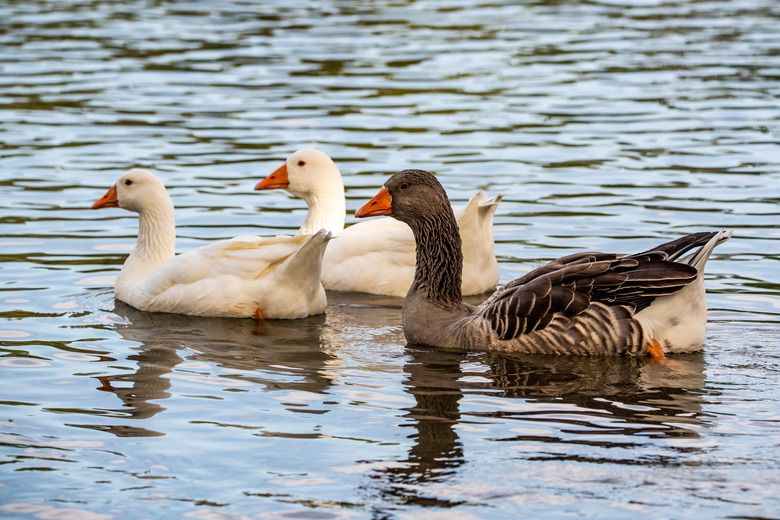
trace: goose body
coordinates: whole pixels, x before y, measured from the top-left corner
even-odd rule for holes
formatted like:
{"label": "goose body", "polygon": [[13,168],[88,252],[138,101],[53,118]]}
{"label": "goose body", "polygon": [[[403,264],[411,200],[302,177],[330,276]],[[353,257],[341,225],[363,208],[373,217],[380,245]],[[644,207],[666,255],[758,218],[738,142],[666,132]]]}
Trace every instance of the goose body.
{"label": "goose body", "polygon": [[[414,277],[415,255],[414,237],[408,225],[394,219],[379,219],[357,223],[345,228],[345,201],[343,180],[335,163],[325,154],[317,150],[305,149],[293,153],[281,167],[256,185],[256,190],[284,189],[307,202],[309,211],[298,233],[310,233],[316,229],[325,228],[333,233],[334,238],[328,245],[323,259],[322,282],[327,290],[354,291],[403,297],[408,291]],[[463,245],[464,267],[461,291],[467,296],[494,290],[498,282],[499,274],[493,243],[493,216],[502,195],[490,198],[484,192],[477,192],[466,205],[453,207]]]}
{"label": "goose body", "polygon": [[613,254],[585,252],[560,258],[504,285],[478,307],[463,303],[459,289],[461,272],[460,241],[445,191],[431,173],[420,170],[403,170],[392,177],[372,200],[356,212],[357,217],[390,215],[407,223],[413,231],[417,245],[415,278],[404,301],[403,312],[404,333],[409,343],[436,347],[472,350],[490,349],[543,354],[612,355],[649,355],[660,357],[666,352],[688,352],[702,349],[706,322],[706,300],[702,275],[705,264],[715,246],[728,239],[732,233],[726,231],[697,233],[660,245],[645,252],[620,258]]}
{"label": "goose body", "polygon": [[126,260],[115,284],[115,297],[139,310],[219,317],[299,318],[324,312],[327,299],[319,278],[322,257],[330,235],[325,229],[310,235],[267,237],[243,236],[218,241],[179,255],[174,254],[175,232],[173,204],[160,178],[145,170],[133,169],[121,176],[115,185],[93,205],[93,209],[108,207],[118,207],[139,213],[139,231],[137,244]]}

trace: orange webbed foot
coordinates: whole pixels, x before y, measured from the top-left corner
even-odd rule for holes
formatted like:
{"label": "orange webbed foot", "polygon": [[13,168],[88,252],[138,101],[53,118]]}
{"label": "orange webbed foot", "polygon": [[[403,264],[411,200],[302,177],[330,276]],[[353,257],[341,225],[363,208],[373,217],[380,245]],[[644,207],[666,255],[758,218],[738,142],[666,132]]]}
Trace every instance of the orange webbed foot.
{"label": "orange webbed foot", "polygon": [[648,362],[654,363],[658,363],[662,361],[665,357],[663,349],[660,343],[654,339],[652,339],[647,347],[646,352],[646,357]]}

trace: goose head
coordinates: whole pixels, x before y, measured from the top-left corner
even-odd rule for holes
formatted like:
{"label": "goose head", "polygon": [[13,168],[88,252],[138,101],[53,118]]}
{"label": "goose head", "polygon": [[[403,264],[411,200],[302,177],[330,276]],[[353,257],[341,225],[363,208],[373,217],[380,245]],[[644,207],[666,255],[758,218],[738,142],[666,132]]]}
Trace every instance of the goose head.
{"label": "goose head", "polygon": [[345,209],[344,187],[340,172],[334,162],[325,153],[311,149],[302,149],[289,156],[284,164],[255,186],[255,190],[284,189],[305,201],[309,209],[307,216],[299,230],[300,234],[311,234],[323,228],[337,234],[344,229]]}
{"label": "goose head", "polygon": [[462,310],[462,267],[463,263],[462,242],[455,217],[445,191],[437,179],[429,171],[409,169],[397,173],[387,180],[380,192],[354,214],[357,218],[381,215],[388,215],[408,225],[414,234],[416,249],[415,276],[404,303],[404,326],[406,334],[407,302],[414,301],[419,296],[451,310]]}
{"label": "goose head", "polygon": [[308,203],[317,196],[333,194],[335,198],[343,198],[343,182],[337,166],[328,155],[320,151],[312,149],[302,149],[290,155],[282,165],[255,186],[255,190],[285,189]]}
{"label": "goose head", "polygon": [[355,216],[360,218],[383,215],[389,215],[412,226],[416,222],[429,219],[431,216],[452,213],[451,207],[444,189],[432,173],[424,170],[408,169],[397,173],[387,180],[382,189],[367,203],[355,212]]}
{"label": "goose head", "polygon": [[92,205],[92,209],[96,209],[112,207],[117,207],[138,213],[142,213],[155,208],[172,208],[172,202],[162,181],[155,175],[145,169],[132,169],[122,175],[112,187],[99,199]]}

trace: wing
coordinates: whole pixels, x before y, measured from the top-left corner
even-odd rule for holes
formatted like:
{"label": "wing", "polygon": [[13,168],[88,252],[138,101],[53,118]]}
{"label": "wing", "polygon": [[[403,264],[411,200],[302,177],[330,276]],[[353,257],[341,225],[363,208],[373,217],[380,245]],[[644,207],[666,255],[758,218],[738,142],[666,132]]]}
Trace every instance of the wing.
{"label": "wing", "polygon": [[595,301],[611,305],[627,306],[636,312],[648,306],[658,296],[675,293],[696,279],[696,269],[684,264],[664,260],[665,252],[619,258],[613,254],[595,253],[579,253],[558,259],[527,274],[507,284],[477,308],[477,312],[490,323],[491,327],[500,339],[508,340],[546,327],[557,313],[572,316],[582,313]]}
{"label": "wing", "polygon": [[221,240],[176,256],[164,264],[148,277],[144,287],[148,296],[152,299],[175,285],[187,285],[206,280],[216,280],[227,274],[239,280],[252,281],[267,275],[278,265],[297,251],[308,235],[268,237],[241,236],[226,240]]}
{"label": "wing", "polygon": [[227,240],[219,241],[210,245],[193,251],[211,264],[210,275],[215,276],[225,274],[231,274],[249,280],[256,279],[266,274],[269,269],[285,260],[295,253],[311,235],[297,235],[293,236],[259,237],[253,236],[241,236]]}
{"label": "wing", "polygon": [[664,259],[675,260],[690,250],[696,247],[702,246],[718,233],[716,232],[700,232],[681,237],[672,241],[659,245],[645,252],[634,255],[631,257],[639,257],[645,255],[656,255],[661,254]]}

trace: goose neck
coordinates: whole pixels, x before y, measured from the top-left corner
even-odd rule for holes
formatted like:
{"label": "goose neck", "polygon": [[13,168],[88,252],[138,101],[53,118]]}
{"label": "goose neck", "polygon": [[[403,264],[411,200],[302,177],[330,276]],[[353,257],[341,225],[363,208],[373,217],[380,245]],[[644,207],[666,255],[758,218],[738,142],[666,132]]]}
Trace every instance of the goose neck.
{"label": "goose neck", "polygon": [[442,213],[422,219],[410,224],[416,240],[416,265],[414,282],[410,291],[420,292],[430,300],[446,306],[462,306],[462,294],[461,290],[463,258],[461,240],[456,220],[448,205]]}
{"label": "goose neck", "polygon": [[157,268],[175,255],[175,221],[173,208],[172,207],[161,207],[145,210],[139,213],[139,227],[137,244],[126,261],[123,271],[128,270],[136,271],[136,275],[150,272]]}
{"label": "goose neck", "polygon": [[300,234],[312,234],[324,228],[335,234],[344,230],[345,210],[345,198],[342,186],[340,193],[335,192],[314,194],[305,199],[309,208],[307,215],[299,231]]}

